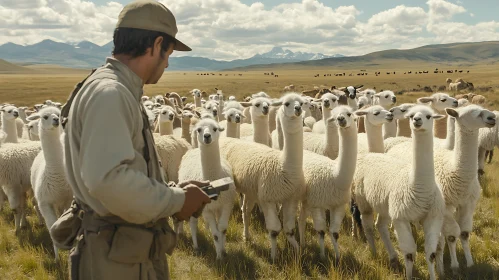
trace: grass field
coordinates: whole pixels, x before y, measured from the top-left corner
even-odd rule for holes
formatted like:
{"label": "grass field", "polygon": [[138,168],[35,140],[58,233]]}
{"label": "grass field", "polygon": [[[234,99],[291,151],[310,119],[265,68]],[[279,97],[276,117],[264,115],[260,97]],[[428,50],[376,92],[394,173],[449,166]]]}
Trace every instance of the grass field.
{"label": "grass field", "polygon": [[[268,235],[259,215],[255,213],[251,220],[252,243],[243,243],[241,214],[236,205],[227,234],[227,258],[222,262],[215,261],[215,251],[208,233],[201,220],[198,237],[201,249],[197,254],[193,252],[188,225],[185,226],[186,236],[181,238],[178,248],[169,260],[173,279],[395,279],[404,279],[403,261],[398,270],[390,270],[386,252],[377,234],[378,256],[371,256],[367,244],[350,237],[350,214],[345,217],[339,241],[342,256],[338,262],[334,261],[330,239],[326,238],[327,261],[320,261],[318,243],[309,221],[307,229],[307,244],[296,257],[281,233],[278,238],[279,246],[277,263],[271,263]],[[274,96],[278,96],[285,85],[294,84],[299,91],[319,86],[363,84],[367,88],[390,89],[396,92],[406,91],[398,96],[398,103],[412,102],[418,97],[432,94],[413,90],[427,86],[443,86],[447,77],[454,79],[460,77],[474,83],[475,87],[490,88],[480,93],[488,98],[486,108],[493,109],[499,108],[499,91],[498,68],[491,66],[469,66],[470,74],[442,74],[404,75],[404,71],[431,70],[437,67],[430,65],[410,65],[410,67],[367,68],[369,76],[337,77],[313,77],[318,73],[359,72],[356,70],[324,69],[326,68],[278,71],[271,69],[243,72],[212,72],[216,75],[204,76],[196,74],[202,72],[166,72],[161,81],[156,85],[146,85],[145,90],[147,95],[160,94],[173,91],[185,96],[190,89],[197,88],[213,93],[215,87],[222,89],[225,95],[235,95],[239,98],[263,90]],[[67,252],[61,252],[61,264],[54,263],[52,245],[47,231],[44,226],[38,226],[36,216],[31,206],[28,212],[29,227],[18,236],[14,235],[14,219],[11,211],[6,204],[0,214],[0,279],[67,279]],[[446,269],[446,279],[499,279],[499,160],[496,156],[492,164],[486,166],[486,173],[482,180],[482,196],[476,212],[473,232],[471,236],[471,246],[475,264],[472,268],[466,270],[464,256],[458,244],[458,256],[461,268],[460,277],[453,277],[450,270]],[[10,102],[20,105],[32,105],[48,99],[64,103],[73,86],[87,74],[84,70],[66,74],[55,70],[49,74],[0,74],[0,102]],[[427,279],[428,275],[423,253],[424,234],[420,230],[417,234],[418,251],[415,268],[415,276],[420,279]],[[279,78],[269,77],[262,73],[273,71],[278,74]],[[444,263],[449,268],[449,256],[446,248]],[[396,71],[397,75],[385,75],[385,71]],[[382,71],[382,76],[375,77],[373,71]],[[392,231],[392,240],[397,244]]]}

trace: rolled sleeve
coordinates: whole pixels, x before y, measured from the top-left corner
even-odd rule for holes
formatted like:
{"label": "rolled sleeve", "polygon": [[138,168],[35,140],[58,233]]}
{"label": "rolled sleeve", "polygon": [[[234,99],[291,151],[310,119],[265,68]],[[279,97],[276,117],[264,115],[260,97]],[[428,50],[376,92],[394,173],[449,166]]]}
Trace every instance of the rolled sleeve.
{"label": "rolled sleeve", "polygon": [[183,189],[167,187],[164,183],[151,178],[136,168],[132,168],[132,164],[136,164],[137,157],[143,156],[134,149],[132,138],[134,127],[141,118],[138,107],[126,97],[126,88],[106,87],[93,94],[85,105],[82,117],[82,126],[80,148],[80,155],[81,177],[90,194],[112,213],[131,223],[142,224],[172,215],[181,209],[185,200],[185,193]]}

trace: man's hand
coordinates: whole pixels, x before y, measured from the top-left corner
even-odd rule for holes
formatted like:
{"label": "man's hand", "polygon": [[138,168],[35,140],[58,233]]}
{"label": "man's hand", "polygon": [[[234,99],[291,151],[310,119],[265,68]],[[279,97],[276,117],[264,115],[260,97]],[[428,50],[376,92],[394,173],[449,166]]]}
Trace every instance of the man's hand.
{"label": "man's hand", "polygon": [[204,205],[211,202],[211,200],[199,187],[201,187],[209,185],[209,182],[188,181],[189,182],[183,182],[178,185],[182,187],[185,191],[185,199],[184,204],[180,212],[174,214],[175,218],[181,221],[187,220],[188,219],[195,214],[200,212],[203,209]]}

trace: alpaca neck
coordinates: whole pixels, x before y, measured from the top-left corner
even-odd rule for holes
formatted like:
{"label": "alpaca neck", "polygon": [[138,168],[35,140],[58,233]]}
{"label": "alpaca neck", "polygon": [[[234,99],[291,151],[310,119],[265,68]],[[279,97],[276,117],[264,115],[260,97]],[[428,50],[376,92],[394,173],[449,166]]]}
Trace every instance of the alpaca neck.
{"label": "alpaca neck", "polygon": [[183,136],[180,136],[188,141],[192,140],[191,139],[190,130],[190,120],[186,120],[188,121],[182,121],[181,125],[182,131],[182,135]]}
{"label": "alpaca neck", "polygon": [[213,178],[214,176],[217,177],[222,173],[221,159],[218,140],[214,140],[211,144],[207,145],[203,143],[198,143],[200,152],[201,163],[202,167],[202,175],[204,180],[208,180],[219,179],[217,178]]}
{"label": "alpaca neck", "polygon": [[357,138],[357,127],[353,125],[349,127],[344,129],[340,128],[339,131],[340,132],[338,161],[337,170],[335,170],[336,186],[342,187],[345,189],[349,189],[351,185],[356,167],[357,159],[357,147],[358,143]]}
{"label": "alpaca neck", "polygon": [[429,178],[434,178],[435,176],[434,170],[433,133],[429,132],[415,133],[413,132],[412,136],[413,140],[413,167],[415,184],[416,182],[421,181],[419,187],[427,185],[426,183]]}
{"label": "alpaca neck", "polygon": [[239,124],[237,123],[227,121],[226,124],[226,137],[237,138],[239,138]]}
{"label": "alpaca neck", "polygon": [[303,112],[303,118],[310,117],[312,116],[311,111],[310,109],[304,109]]}
{"label": "alpaca neck", "polygon": [[397,120],[397,135],[395,136],[399,137],[401,136],[404,137],[411,137],[411,131],[409,123],[409,119],[404,118],[402,119]]}
{"label": "alpaca neck", "polygon": [[60,171],[63,171],[64,166],[63,165],[63,149],[62,144],[60,140],[60,129],[56,128],[52,130],[44,130],[40,129],[39,133],[41,142],[41,145],[44,156],[45,161],[47,166],[50,166],[52,170],[56,168]]}
{"label": "alpaca neck", "polygon": [[263,144],[269,146],[269,126],[268,115],[264,116],[258,117],[252,119],[253,129],[254,133],[253,136],[253,140],[254,142]]}
{"label": "alpaca neck", "polygon": [[357,110],[358,108],[356,99],[352,99],[348,97],[347,102],[348,106],[354,110]]}
{"label": "alpaca neck", "polygon": [[322,112],[323,116],[322,120],[323,120],[326,126],[327,126],[327,121],[331,116],[331,110],[328,108],[324,107],[324,104],[322,107]]}
{"label": "alpaca neck", "polygon": [[26,124],[28,123],[27,118],[26,112],[23,110],[19,110],[19,118]]}
{"label": "alpaca neck", "polygon": [[194,96],[195,107],[197,108],[202,107],[201,104],[201,98],[196,96]]}
{"label": "alpaca neck", "polygon": [[456,170],[459,174],[463,173],[469,173],[473,172],[476,176],[476,171],[478,168],[478,161],[476,160],[478,153],[478,130],[469,130],[462,127],[462,125],[457,122],[455,124],[455,133],[456,133],[454,149],[454,165]]}
{"label": "alpaca neck", "polygon": [[449,150],[453,150],[454,149],[455,141],[455,118],[451,117],[447,117],[447,132],[444,147]]}
{"label": "alpaca neck", "polygon": [[326,153],[326,154],[330,154],[335,151],[338,152],[340,143],[339,145],[338,127],[337,127],[335,122],[329,122],[325,127],[325,135],[326,151],[330,153]]}
{"label": "alpaca neck", "polygon": [[283,133],[283,150],[282,155],[283,169],[289,174],[295,173],[296,174],[303,174],[303,130],[302,121],[301,117],[297,117],[292,120],[286,117],[281,117],[281,122]]}
{"label": "alpaca neck", "polygon": [[379,126],[372,125],[367,118],[364,122],[367,136],[369,152],[376,153],[384,153],[384,143],[382,127],[381,125]]}
{"label": "alpaca neck", "polygon": [[173,122],[159,122],[159,131],[160,135],[172,135],[173,133]]}
{"label": "alpaca neck", "polygon": [[2,115],[2,129],[6,134],[7,135],[4,141],[4,143],[18,143],[18,137],[17,130],[16,119],[7,120],[4,116],[3,112]]}

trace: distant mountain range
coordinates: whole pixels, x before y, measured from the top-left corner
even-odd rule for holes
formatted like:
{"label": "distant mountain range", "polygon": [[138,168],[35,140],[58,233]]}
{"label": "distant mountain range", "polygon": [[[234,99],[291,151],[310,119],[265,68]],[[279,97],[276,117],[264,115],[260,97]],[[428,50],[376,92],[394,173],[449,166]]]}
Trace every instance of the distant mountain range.
{"label": "distant mountain range", "polygon": [[[24,46],[12,43],[7,43],[0,46],[0,58],[18,64],[53,64],[73,68],[88,68],[97,67],[103,64],[105,57],[110,56],[114,44],[111,42],[102,46],[86,41],[75,44],[70,44],[57,42],[50,40],[44,40],[36,44]],[[270,52],[259,54],[247,59],[241,59],[230,61],[222,61],[199,57],[184,56],[182,57],[171,57],[169,63],[170,63],[169,70],[196,70],[200,71],[229,69],[237,67],[243,67],[258,64],[284,63],[315,60],[337,57],[344,57],[340,53],[330,56],[318,53],[293,52],[288,49],[284,49],[280,47],[274,47]]]}

